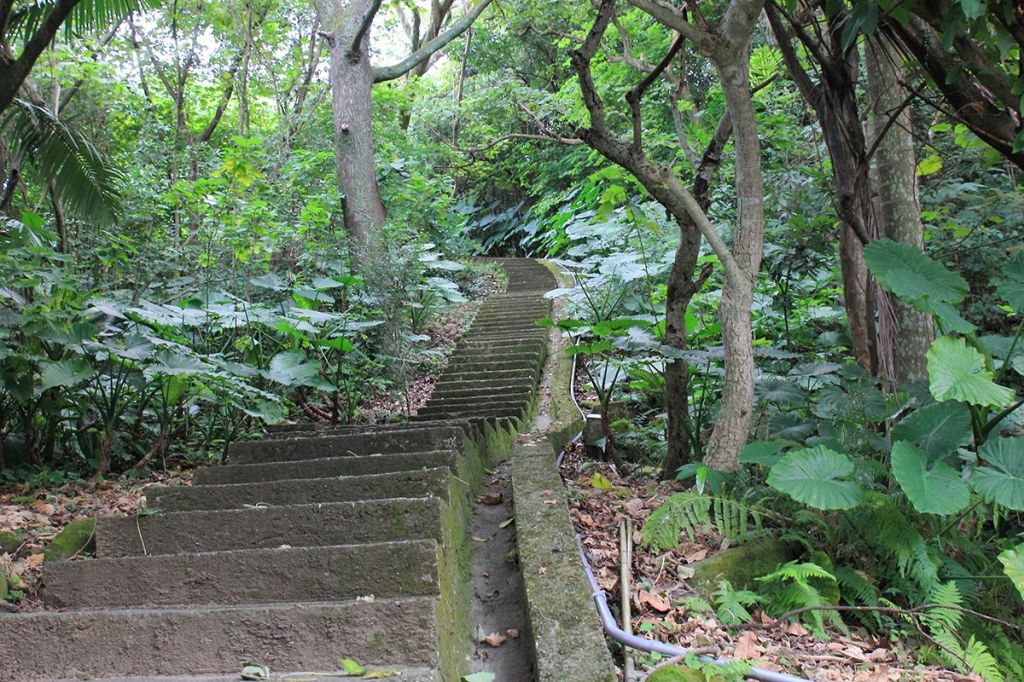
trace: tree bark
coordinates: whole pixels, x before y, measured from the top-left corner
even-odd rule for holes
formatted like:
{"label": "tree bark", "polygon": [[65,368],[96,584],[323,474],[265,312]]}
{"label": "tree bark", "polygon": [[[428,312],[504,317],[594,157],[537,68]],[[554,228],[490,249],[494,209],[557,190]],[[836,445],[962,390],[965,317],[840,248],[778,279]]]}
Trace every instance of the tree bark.
{"label": "tree bark", "polygon": [[735,187],[737,199],[737,223],[732,252],[736,267],[726,269],[726,276],[719,307],[725,357],[725,380],[717,418],[709,440],[704,461],[710,468],[722,471],[733,471],[739,468],[738,453],[747,441],[753,417],[755,370],[753,353],[751,312],[754,288],[762,257],[764,222],[764,193],[757,126],[749,84],[749,57],[747,49],[748,35],[732,38],[743,42],[737,48],[732,60],[717,65],[723,91],[732,120],[735,155]]}
{"label": "tree bark", "polygon": [[[905,79],[902,58],[889,42],[883,39],[870,42],[867,51],[868,87],[872,108],[871,126],[875,142],[874,170],[877,176],[878,211],[883,234],[894,241],[911,245],[924,250],[924,229],[920,214],[911,110],[907,105],[907,92],[902,83]],[[916,311],[911,305],[894,300],[895,338],[894,378],[898,382],[928,380],[926,354],[934,337],[934,326],[930,315]]]}

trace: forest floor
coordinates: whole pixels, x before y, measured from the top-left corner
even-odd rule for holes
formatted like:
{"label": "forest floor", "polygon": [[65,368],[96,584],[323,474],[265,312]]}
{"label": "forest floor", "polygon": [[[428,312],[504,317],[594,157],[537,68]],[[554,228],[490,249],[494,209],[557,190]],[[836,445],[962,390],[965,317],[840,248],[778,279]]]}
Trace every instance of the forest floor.
{"label": "forest floor", "polygon": [[[981,678],[917,663],[916,642],[877,638],[855,626],[848,635],[828,627],[828,639],[819,639],[798,621],[775,624],[775,619],[752,607],[754,623],[736,626],[723,625],[712,613],[688,610],[686,598],[698,597],[697,591],[685,582],[692,565],[720,551],[725,544],[722,537],[711,532],[698,535],[693,542],[685,541],[677,548],[660,554],[636,544],[630,582],[633,631],[640,635],[686,648],[698,648],[729,659],[743,659],[761,668],[801,675],[819,682],[886,682],[904,680],[924,682],[981,682]],[[621,477],[610,464],[585,462],[582,445],[573,446],[563,461],[561,474],[569,490],[571,516],[589,557],[599,586],[607,593],[609,604],[618,616],[621,597],[619,523],[630,518],[635,529],[640,529],[653,509],[657,508],[668,496],[685,488],[681,483],[656,481],[642,476]],[[592,484],[598,472],[612,485],[601,491]],[[659,662],[649,657],[638,662],[653,665]]]}

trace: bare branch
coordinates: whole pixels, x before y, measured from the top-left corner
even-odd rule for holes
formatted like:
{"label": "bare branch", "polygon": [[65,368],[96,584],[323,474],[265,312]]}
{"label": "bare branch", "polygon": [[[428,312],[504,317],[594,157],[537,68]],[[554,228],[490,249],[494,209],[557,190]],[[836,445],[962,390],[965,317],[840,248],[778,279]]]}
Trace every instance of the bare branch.
{"label": "bare branch", "polygon": [[361,20],[358,29],[346,54],[346,58],[353,63],[357,63],[362,57],[361,45],[366,35],[370,28],[375,17],[379,10],[383,0],[373,0]]}
{"label": "bare branch", "polygon": [[442,49],[466,30],[493,0],[480,0],[473,8],[444,32],[420,47],[398,64],[374,69],[374,83],[383,82],[401,77]]}

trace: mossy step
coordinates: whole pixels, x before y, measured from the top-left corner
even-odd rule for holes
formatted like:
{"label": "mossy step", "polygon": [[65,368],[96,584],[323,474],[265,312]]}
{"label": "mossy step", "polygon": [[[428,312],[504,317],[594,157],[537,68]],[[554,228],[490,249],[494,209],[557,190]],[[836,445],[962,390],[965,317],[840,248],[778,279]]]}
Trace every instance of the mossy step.
{"label": "mossy step", "polygon": [[535,358],[527,361],[505,361],[501,360],[470,362],[462,362],[452,367],[464,372],[475,371],[486,371],[491,372],[495,371],[524,369],[535,370],[539,370],[542,363],[539,358]]}
{"label": "mossy step", "polygon": [[466,406],[452,406],[443,411],[432,411],[425,413],[421,413],[412,417],[413,420],[422,421],[440,418],[473,416],[475,417],[496,418],[500,417],[514,419],[524,419],[527,413],[528,409],[509,406],[484,407]]}
{"label": "mossy step", "polygon": [[531,377],[537,377],[540,372],[540,367],[510,370],[477,371],[473,370],[465,371],[460,370],[456,365],[443,372],[441,379],[445,381],[456,380],[466,381],[479,380],[499,379]]}
{"label": "mossy step", "polygon": [[[437,669],[399,665],[385,663],[371,666],[366,670],[368,674],[386,672],[391,673],[387,679],[404,682],[441,682]],[[231,674],[223,675],[177,676],[111,677],[91,678],[91,682],[239,682],[240,678],[237,671]],[[311,678],[301,674],[308,671],[287,671],[273,670],[271,675],[279,677],[283,680],[303,680],[310,682]]]}
{"label": "mossy step", "polygon": [[475,411],[480,410],[499,410],[505,408],[513,408],[523,410],[529,409],[530,401],[528,397],[518,399],[506,398],[494,398],[486,400],[480,399],[454,399],[444,400],[440,399],[428,401],[418,412],[419,415],[451,412],[453,410],[460,410],[471,409]]}
{"label": "mossy step", "polygon": [[451,359],[450,366],[456,366],[471,362],[512,361],[542,363],[546,358],[546,354],[536,350],[524,352],[516,352],[512,353],[502,352],[496,352],[486,349],[470,350],[463,352],[456,358]]}
{"label": "mossy step", "polygon": [[515,402],[520,401],[527,402],[532,399],[534,392],[528,388],[511,389],[505,388],[486,388],[472,391],[460,395],[447,392],[434,392],[431,398],[426,402],[425,406],[436,404],[458,404],[489,403],[506,400]]}
{"label": "mossy step", "polygon": [[198,469],[193,478],[196,485],[210,485],[294,479],[322,478],[417,470],[442,466],[454,466],[456,455],[454,450],[408,453],[331,457],[298,461],[214,466]]}
{"label": "mossy step", "polygon": [[218,485],[152,487],[146,490],[147,508],[168,512],[242,508],[248,505],[274,506],[397,498],[436,497],[446,500],[448,496],[451,473],[446,466],[425,470],[327,478],[301,479]]}
{"label": "mossy step", "polygon": [[422,540],[351,545],[281,548],[97,559],[63,562],[44,567],[44,602],[59,608],[102,608],[253,604],[308,601],[343,601],[370,594],[384,598],[438,595],[437,542],[429,539]]}
{"label": "mossy step", "polygon": [[180,675],[184,671],[194,675],[239,673],[239,660],[259,660],[273,671],[296,670],[336,670],[339,657],[351,657],[366,666],[385,663],[433,668],[437,665],[437,605],[434,597],[345,602],[148,609],[91,610],[0,615],[0,642],[17,644],[17,655],[0,655],[0,680],[27,682],[94,678],[100,676],[145,677]]}
{"label": "mossy step", "polygon": [[242,441],[231,443],[228,450],[228,461],[233,464],[294,461],[338,456],[383,454],[428,450],[461,449],[465,435],[461,430],[444,426],[427,429],[398,429],[379,431],[364,431],[339,435],[298,436],[288,439],[271,439],[259,441]]}
{"label": "mossy step", "polygon": [[530,391],[537,383],[537,376],[528,376],[526,377],[517,377],[510,379],[498,379],[492,380],[482,379],[474,379],[470,380],[453,378],[447,379],[443,378],[434,385],[434,394],[446,393],[450,391],[474,391],[479,390],[525,388]]}
{"label": "mossy step", "polygon": [[276,548],[285,545],[296,547],[326,546],[399,540],[440,539],[441,500],[437,498],[408,498],[222,510],[173,512],[134,517],[100,517],[97,522],[97,555],[105,558],[183,553],[215,552],[232,550]]}

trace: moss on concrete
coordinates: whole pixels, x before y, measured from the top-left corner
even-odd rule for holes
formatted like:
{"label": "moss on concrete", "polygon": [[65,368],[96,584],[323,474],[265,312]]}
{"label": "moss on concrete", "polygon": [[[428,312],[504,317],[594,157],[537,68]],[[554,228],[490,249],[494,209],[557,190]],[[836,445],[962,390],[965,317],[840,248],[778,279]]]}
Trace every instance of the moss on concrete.
{"label": "moss on concrete", "polygon": [[[566,351],[569,344],[569,340],[560,338],[551,353],[552,373],[549,413],[551,422],[546,434],[553,449],[558,453],[583,427],[583,419],[572,400],[570,391],[572,362]],[[542,260],[541,263],[553,273],[560,287],[572,286],[572,283],[561,269],[553,263]]]}
{"label": "moss on concrete", "polygon": [[728,580],[736,589],[750,589],[756,585],[755,579],[772,571],[779,565],[794,558],[793,548],[784,542],[774,539],[765,539],[730,548],[694,565],[695,572],[690,581],[691,585],[707,596],[714,591],[721,580]]}
{"label": "moss on concrete", "polygon": [[66,525],[64,529],[58,533],[44,551],[45,560],[49,562],[66,560],[83,553],[95,552],[95,518],[90,517],[73,521]]}
{"label": "moss on concrete", "polygon": [[706,682],[706,676],[701,672],[694,669],[678,665],[669,665],[657,670],[647,678],[647,682]]}
{"label": "moss on concrete", "polygon": [[534,445],[517,447],[513,453],[513,484],[515,519],[518,532],[518,547],[527,598],[529,622],[533,640],[539,682],[612,682],[617,679],[614,665],[607,647],[580,561],[574,533],[566,502],[566,494],[549,448]]}
{"label": "moss on concrete", "polygon": [[5,553],[13,554],[22,545],[22,540],[18,533],[11,531],[0,532],[0,554]]}

